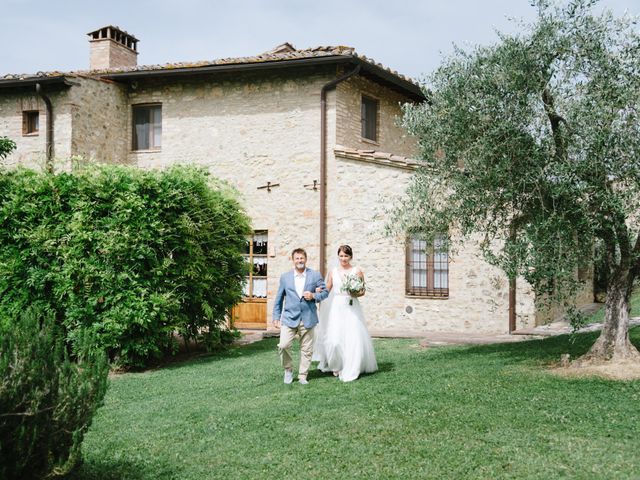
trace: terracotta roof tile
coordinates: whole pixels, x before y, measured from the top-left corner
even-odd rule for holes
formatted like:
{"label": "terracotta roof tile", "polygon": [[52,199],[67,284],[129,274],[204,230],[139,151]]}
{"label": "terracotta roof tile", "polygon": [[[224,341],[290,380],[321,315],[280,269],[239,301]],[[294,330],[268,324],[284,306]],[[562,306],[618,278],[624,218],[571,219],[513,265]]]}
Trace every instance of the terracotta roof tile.
{"label": "terracotta roof tile", "polygon": [[358,55],[353,47],[345,46],[320,46],[312,48],[298,50],[289,43],[284,43],[267,52],[254,56],[227,58],[203,61],[170,63],[159,65],[143,65],[125,68],[102,70],[85,70],[66,72],[39,72],[35,74],[11,74],[3,75],[0,79],[8,80],[12,79],[16,80],[78,74],[91,75],[100,75],[128,72],[163,70],[206,67],[221,65],[248,64],[263,62],[283,62],[288,60],[314,58],[329,56],[350,56],[372,64],[404,80],[418,85],[413,79],[400,74],[396,71],[387,68],[363,55]]}
{"label": "terracotta roof tile", "polygon": [[334,149],[334,153],[336,156],[353,160],[358,160],[373,163],[386,165],[399,168],[412,170],[424,164],[424,163],[418,160],[402,156],[380,151],[372,150],[355,149],[337,144]]}

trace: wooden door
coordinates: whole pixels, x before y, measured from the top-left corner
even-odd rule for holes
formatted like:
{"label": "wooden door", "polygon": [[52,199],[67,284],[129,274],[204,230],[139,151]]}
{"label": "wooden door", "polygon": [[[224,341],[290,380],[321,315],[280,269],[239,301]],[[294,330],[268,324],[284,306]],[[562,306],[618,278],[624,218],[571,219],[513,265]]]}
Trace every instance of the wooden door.
{"label": "wooden door", "polygon": [[243,302],[235,306],[232,310],[232,322],[234,327],[240,329],[267,329],[267,291],[268,235],[267,231],[255,231],[251,236],[247,237],[245,258],[251,267],[249,274],[245,279],[244,294]]}
{"label": "wooden door", "polygon": [[267,306],[266,302],[256,302],[246,301],[235,306],[232,311],[233,324],[235,328],[242,329],[266,329],[267,325],[267,316],[266,314]]}

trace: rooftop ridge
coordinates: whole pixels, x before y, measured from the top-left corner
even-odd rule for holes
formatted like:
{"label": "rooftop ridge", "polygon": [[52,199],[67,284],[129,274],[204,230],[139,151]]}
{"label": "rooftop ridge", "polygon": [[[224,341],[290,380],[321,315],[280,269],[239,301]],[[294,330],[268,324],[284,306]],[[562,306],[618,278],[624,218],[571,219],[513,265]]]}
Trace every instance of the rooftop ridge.
{"label": "rooftop ridge", "polygon": [[291,60],[323,57],[328,56],[349,56],[368,63],[417,86],[417,81],[385,66],[364,55],[358,54],[353,47],[341,45],[337,46],[319,46],[302,49],[295,49],[290,43],[286,42],[271,50],[254,56],[232,57],[210,60],[204,60],[188,62],[172,62],[161,64],[142,65],[110,69],[88,70],[77,70],[66,72],[55,71],[45,72],[40,71],[35,74],[15,74],[11,73],[0,76],[0,80],[15,80],[70,75],[102,75],[119,73],[178,69],[185,68],[196,68],[223,65],[246,64],[266,62],[277,62]]}

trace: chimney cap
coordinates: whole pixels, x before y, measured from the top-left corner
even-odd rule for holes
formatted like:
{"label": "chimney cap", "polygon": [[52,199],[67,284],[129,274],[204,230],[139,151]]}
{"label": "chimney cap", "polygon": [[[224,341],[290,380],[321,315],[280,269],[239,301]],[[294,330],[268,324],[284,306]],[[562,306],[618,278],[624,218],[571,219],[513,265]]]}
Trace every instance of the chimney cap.
{"label": "chimney cap", "polygon": [[90,40],[111,39],[120,43],[122,43],[130,47],[133,46],[133,49],[136,50],[136,45],[140,40],[136,38],[136,37],[117,26],[108,25],[88,33],[86,34],[91,37]]}

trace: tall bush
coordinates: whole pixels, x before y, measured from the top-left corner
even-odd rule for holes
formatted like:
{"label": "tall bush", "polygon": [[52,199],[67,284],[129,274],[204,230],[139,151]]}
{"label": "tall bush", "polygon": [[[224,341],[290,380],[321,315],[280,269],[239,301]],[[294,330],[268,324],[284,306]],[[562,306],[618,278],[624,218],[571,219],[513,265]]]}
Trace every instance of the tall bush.
{"label": "tall bush", "polygon": [[190,167],[176,167],[161,171],[143,171],[133,168],[110,166],[93,166],[71,173],[47,174],[21,170],[4,173],[0,178],[0,313],[11,318],[30,304],[54,313],[59,323],[64,325],[72,342],[85,328],[120,364],[142,366],[172,348],[172,334],[177,331],[187,336],[202,334],[212,348],[219,341],[226,311],[240,299],[246,267],[242,254],[249,223],[231,188],[207,175],[204,171]]}
{"label": "tall bush", "polygon": [[97,408],[101,405],[107,386],[108,363],[105,354],[90,347],[85,335],[78,340],[76,353],[70,357],[62,330],[51,314],[44,314],[36,309],[30,309],[9,323],[12,327],[0,331],[0,479],[19,479],[41,478],[67,474],[80,460],[80,445]]}

